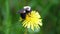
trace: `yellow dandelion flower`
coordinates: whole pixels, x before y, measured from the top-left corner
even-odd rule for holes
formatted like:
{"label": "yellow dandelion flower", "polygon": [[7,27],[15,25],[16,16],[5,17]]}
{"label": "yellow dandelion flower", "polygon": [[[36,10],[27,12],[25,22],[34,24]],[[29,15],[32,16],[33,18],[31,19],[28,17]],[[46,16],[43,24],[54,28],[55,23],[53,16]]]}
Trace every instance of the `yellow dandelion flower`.
{"label": "yellow dandelion flower", "polygon": [[24,27],[29,28],[31,28],[34,32],[35,27],[37,29],[41,28],[39,27],[42,26],[42,21],[41,17],[37,11],[32,11],[32,12],[27,14],[25,19],[24,19],[23,23],[22,23]]}

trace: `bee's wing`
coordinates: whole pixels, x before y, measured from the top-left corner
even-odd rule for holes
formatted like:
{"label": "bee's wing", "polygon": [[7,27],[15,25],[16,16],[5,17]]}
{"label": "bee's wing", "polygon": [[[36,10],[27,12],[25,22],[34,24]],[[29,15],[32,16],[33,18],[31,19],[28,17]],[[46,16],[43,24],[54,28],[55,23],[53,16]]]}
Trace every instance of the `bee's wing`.
{"label": "bee's wing", "polygon": [[26,13],[24,11],[26,10],[22,9],[18,11],[17,14],[24,13]]}

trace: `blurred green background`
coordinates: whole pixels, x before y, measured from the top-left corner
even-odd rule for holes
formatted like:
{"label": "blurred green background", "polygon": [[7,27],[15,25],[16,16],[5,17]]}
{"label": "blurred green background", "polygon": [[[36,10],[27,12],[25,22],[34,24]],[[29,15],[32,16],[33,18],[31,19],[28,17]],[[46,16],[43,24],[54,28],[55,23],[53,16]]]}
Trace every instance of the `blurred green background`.
{"label": "blurred green background", "polygon": [[[0,0],[0,34],[60,34],[60,0]],[[39,29],[41,30],[33,32],[29,30],[30,31],[26,31],[22,26],[21,22],[19,22],[19,19],[20,15],[15,13],[17,12],[17,11],[21,9],[25,6],[27,5],[32,7],[32,10],[37,10],[40,14],[42,16],[43,22],[42,20],[43,26]]]}

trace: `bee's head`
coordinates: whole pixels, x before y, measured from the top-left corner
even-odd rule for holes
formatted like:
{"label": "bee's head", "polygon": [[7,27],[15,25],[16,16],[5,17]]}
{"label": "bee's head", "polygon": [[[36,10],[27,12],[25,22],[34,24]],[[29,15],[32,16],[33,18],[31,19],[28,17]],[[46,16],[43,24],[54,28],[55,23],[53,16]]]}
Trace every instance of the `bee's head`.
{"label": "bee's head", "polygon": [[29,6],[25,6],[24,9],[25,11],[30,12],[31,11],[31,7]]}

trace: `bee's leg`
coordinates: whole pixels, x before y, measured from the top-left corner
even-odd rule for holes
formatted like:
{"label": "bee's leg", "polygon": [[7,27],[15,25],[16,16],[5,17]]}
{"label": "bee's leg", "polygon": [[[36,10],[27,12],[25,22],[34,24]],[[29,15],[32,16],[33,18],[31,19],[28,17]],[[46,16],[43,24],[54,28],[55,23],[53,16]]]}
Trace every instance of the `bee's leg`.
{"label": "bee's leg", "polygon": [[30,17],[32,17],[30,15],[32,14],[30,13],[28,13],[29,18]]}

